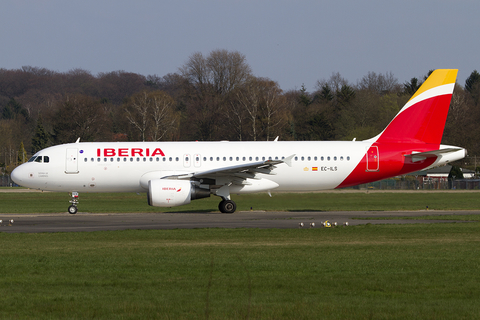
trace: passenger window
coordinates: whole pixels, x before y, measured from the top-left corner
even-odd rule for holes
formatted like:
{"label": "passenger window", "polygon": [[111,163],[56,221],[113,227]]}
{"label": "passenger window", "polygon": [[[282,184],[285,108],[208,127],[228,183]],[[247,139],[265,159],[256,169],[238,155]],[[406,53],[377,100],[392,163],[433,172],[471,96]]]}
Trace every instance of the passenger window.
{"label": "passenger window", "polygon": [[333,159],[335,162],[337,159],[337,157],[335,155]]}
{"label": "passenger window", "polygon": [[114,160],[113,156],[111,159],[110,157],[110,161],[113,162]]}
{"label": "passenger window", "polygon": [[301,160],[302,161],[304,161],[304,157],[302,155]]}
{"label": "passenger window", "polygon": [[84,162],[87,162],[89,160],[86,158],[84,158]]}
{"label": "passenger window", "polygon": [[330,161],[330,156],[327,156],[327,161]]}
{"label": "passenger window", "polygon": [[347,156],[347,161],[351,160],[350,159],[350,156]]}
{"label": "passenger window", "polygon": [[317,161],[317,156],[315,156],[314,159],[314,161]]}
{"label": "passenger window", "polygon": [[343,156],[340,156],[340,160],[343,161]]}
{"label": "passenger window", "polygon": [[311,157],[309,155],[307,159],[309,161],[311,161]]}
{"label": "passenger window", "polygon": [[252,157],[249,157],[249,161],[252,161]]}

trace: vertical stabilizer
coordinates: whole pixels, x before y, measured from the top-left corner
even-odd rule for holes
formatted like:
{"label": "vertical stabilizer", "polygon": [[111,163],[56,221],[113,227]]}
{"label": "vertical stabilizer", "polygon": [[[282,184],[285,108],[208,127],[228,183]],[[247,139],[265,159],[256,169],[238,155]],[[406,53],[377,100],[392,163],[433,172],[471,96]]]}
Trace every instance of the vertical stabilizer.
{"label": "vertical stabilizer", "polygon": [[377,142],[412,142],[416,143],[420,142],[432,144],[440,144],[442,137],[450,103],[454,88],[458,69],[439,69],[434,71],[422,85],[385,129],[378,137]]}

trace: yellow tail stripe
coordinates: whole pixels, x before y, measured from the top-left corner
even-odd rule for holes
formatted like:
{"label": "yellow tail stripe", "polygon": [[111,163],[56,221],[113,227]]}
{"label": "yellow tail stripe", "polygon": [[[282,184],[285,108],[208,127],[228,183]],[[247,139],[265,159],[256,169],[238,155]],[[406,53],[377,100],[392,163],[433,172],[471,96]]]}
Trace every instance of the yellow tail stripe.
{"label": "yellow tail stripe", "polygon": [[438,69],[434,71],[410,99],[411,100],[422,93],[431,89],[435,87],[441,86],[447,84],[455,83],[458,70],[456,69]]}

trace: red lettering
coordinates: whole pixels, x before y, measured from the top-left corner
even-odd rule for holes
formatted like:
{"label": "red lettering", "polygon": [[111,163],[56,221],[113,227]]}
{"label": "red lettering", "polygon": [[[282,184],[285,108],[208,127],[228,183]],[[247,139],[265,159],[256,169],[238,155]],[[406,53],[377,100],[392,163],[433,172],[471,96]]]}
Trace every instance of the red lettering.
{"label": "red lettering", "polygon": [[114,156],[116,155],[115,150],[116,149],[110,148],[105,148],[104,151],[104,155],[105,157]]}
{"label": "red lettering", "polygon": [[165,156],[165,155],[161,149],[160,148],[156,148],[151,155],[152,157],[156,155]]}
{"label": "red lettering", "polygon": [[143,149],[139,148],[132,148],[131,151],[131,155],[133,156],[137,155],[139,156],[143,156]]}
{"label": "red lettering", "polygon": [[[145,149],[141,148],[117,148],[119,149],[111,148],[103,148],[103,156],[108,157],[112,157],[116,156],[121,157],[125,157],[132,156],[130,157],[138,156],[143,157],[145,153],[145,157],[161,156],[165,156],[164,152],[159,148],[157,148],[152,151],[148,148]],[[100,157],[102,154],[102,149],[97,149],[97,157]]]}

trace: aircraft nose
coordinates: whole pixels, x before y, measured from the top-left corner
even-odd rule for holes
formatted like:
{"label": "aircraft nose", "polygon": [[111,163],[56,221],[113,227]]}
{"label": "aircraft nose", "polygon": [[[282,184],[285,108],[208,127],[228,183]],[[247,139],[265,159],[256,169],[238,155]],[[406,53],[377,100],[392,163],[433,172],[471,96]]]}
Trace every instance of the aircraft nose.
{"label": "aircraft nose", "polygon": [[24,171],[22,167],[23,166],[18,166],[18,167],[14,169],[11,173],[11,178],[16,184],[21,185],[22,180],[23,177],[22,172]]}

